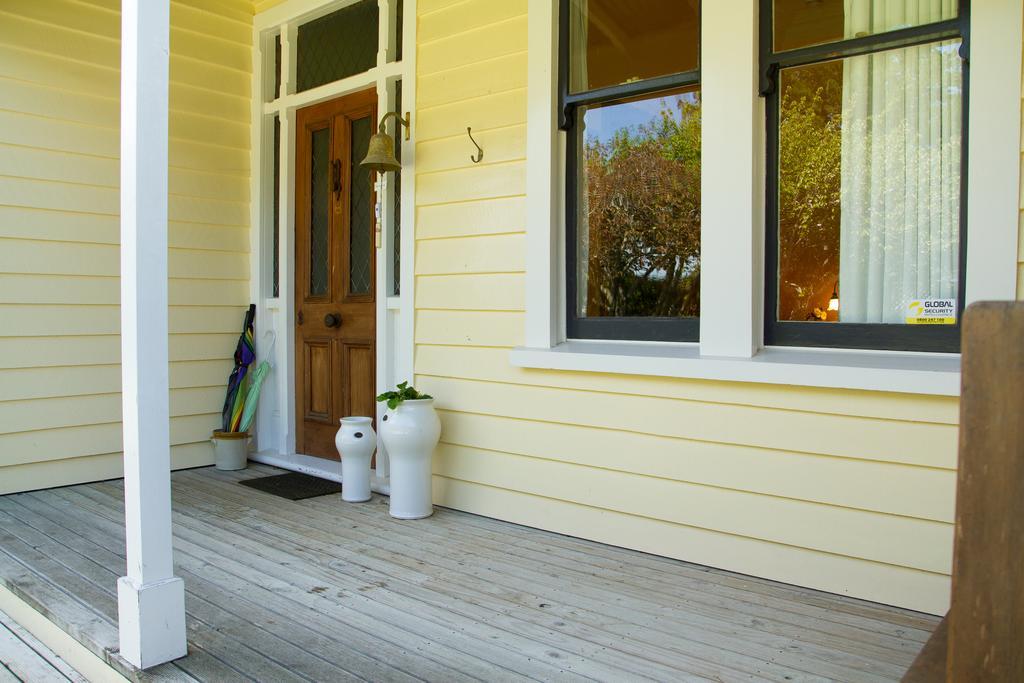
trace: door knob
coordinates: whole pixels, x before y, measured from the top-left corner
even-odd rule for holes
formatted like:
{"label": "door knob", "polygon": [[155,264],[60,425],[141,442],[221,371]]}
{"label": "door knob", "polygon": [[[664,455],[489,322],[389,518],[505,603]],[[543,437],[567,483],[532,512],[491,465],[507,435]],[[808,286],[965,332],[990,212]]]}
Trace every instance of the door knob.
{"label": "door knob", "polygon": [[324,325],[329,328],[334,327],[340,326],[341,322],[341,318],[340,314],[336,313],[330,313],[325,316],[324,321]]}

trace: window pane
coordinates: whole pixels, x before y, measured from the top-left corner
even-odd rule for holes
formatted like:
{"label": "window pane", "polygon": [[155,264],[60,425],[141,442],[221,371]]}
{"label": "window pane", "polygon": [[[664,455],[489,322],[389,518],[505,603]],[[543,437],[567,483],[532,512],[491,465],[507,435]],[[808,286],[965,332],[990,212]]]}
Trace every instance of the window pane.
{"label": "window pane", "polygon": [[279,255],[280,233],[280,217],[279,212],[280,204],[280,119],[276,114],[274,120],[273,178],[273,191],[272,208],[273,212],[272,223],[272,240],[273,244],[272,261],[272,297],[279,297]]}
{"label": "window pane", "polygon": [[329,291],[329,240],[330,218],[329,214],[330,200],[330,128],[323,128],[312,132],[311,156],[310,255],[310,296],[326,296]]}
{"label": "window pane", "polygon": [[570,89],[573,93],[665,75],[696,70],[699,65],[699,0],[646,0],[640,4],[618,0],[568,0],[570,57],[569,71]]}
{"label": "window pane", "polygon": [[579,109],[577,217],[577,308],[579,317],[615,316],[696,317],[699,313],[700,220],[700,88],[688,89]]}
{"label": "window pane", "polygon": [[350,159],[351,187],[349,271],[349,293],[354,294],[365,294],[371,291],[373,227],[373,212],[370,172],[360,166],[360,162],[366,157],[372,126],[371,118],[365,117],[351,121],[351,154]]}
{"label": "window pane", "polygon": [[300,26],[297,33],[296,66],[297,90],[302,91],[366,71],[375,66],[378,47],[378,0],[362,0],[350,6]]}
{"label": "window pane", "polygon": [[812,2],[805,0],[774,0],[774,50],[781,51],[881,33],[956,18],[959,0],[819,0]]}
{"label": "window pane", "polygon": [[[920,314],[921,301],[954,301],[958,294],[962,99],[962,79],[958,40],[895,50],[781,71],[779,150],[779,225],[778,320],[787,321],[821,320],[862,323],[929,322],[929,314]],[[936,316],[940,323],[950,323],[948,316]]]}
{"label": "window pane", "polygon": [[403,57],[403,32],[404,10],[404,4],[403,0],[397,0],[394,24],[391,29],[395,37],[395,61],[401,61]]}
{"label": "window pane", "polygon": [[271,100],[281,97],[281,79],[282,57],[281,50],[282,46],[280,33],[274,36],[275,52],[275,77],[273,94]]}
{"label": "window pane", "polygon": [[[394,188],[393,207],[392,258],[393,286],[392,295],[397,296],[401,293],[400,269],[401,265],[401,179],[402,173],[393,173]],[[402,113],[402,81],[398,80],[396,84],[395,101],[395,111]],[[395,157],[400,163],[402,158],[401,151],[402,131],[397,128],[395,138]]]}

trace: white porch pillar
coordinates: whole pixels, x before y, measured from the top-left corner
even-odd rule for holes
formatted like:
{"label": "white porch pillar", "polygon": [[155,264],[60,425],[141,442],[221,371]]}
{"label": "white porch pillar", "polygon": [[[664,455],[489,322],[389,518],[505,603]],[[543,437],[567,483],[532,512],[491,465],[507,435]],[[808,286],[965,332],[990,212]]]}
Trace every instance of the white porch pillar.
{"label": "white porch pillar", "polygon": [[187,655],[183,581],[173,576],[171,521],[170,474],[167,259],[169,2],[165,0],[122,0],[121,143],[121,331],[127,575],[117,581],[121,657],[143,669]]}

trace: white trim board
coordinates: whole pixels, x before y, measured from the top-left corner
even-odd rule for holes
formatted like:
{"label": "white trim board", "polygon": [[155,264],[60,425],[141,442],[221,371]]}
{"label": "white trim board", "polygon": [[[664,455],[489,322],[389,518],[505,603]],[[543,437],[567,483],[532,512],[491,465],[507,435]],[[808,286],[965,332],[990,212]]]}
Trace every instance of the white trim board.
{"label": "white trim board", "polygon": [[[789,352],[790,361],[777,365],[774,359],[786,355],[783,348],[763,349],[765,152],[764,145],[764,104],[757,91],[758,53],[758,0],[723,0],[704,4],[702,12],[703,124],[702,224],[708,228],[702,236],[701,342],[668,364],[653,344],[635,347],[628,353],[611,353],[619,362],[591,368],[593,356],[583,340],[566,342],[564,314],[564,135],[556,130],[553,117],[557,104],[557,14],[550,0],[528,0],[527,165],[526,346],[511,352],[514,366],[628,372],[686,377],[718,376],[723,356],[737,361],[727,375],[738,381],[764,381],[764,367],[789,368],[791,384],[859,387],[865,382],[837,370],[851,357],[844,351]],[[1021,132],[1022,9],[1019,0],[995,0],[972,5],[968,177],[967,301],[1016,298]],[[930,392],[909,377],[895,383],[909,391],[957,395],[951,368]],[[949,368],[959,364],[958,354],[946,354]],[[696,362],[691,354],[719,359]],[[749,49],[738,50],[736,45],[749,43]],[[644,354],[658,363],[643,363]],[[745,114],[738,126],[737,111]]]}
{"label": "white trim board", "polygon": [[958,396],[960,388],[960,358],[957,354],[845,351],[788,347],[771,347],[764,349],[751,359],[701,356],[698,344],[684,344],[572,340],[551,348],[516,348],[511,353],[511,365],[525,368],[622,374],[864,390],[935,395]]}
{"label": "white trim board", "polygon": [[[378,121],[394,102],[396,81],[402,80],[402,111],[416,112],[416,0],[404,0],[403,61],[391,61],[397,46],[391,44],[393,0],[377,0],[381,15],[379,47],[376,64],[372,70],[301,92],[296,92],[294,49],[298,25],[351,4],[356,0],[290,0],[254,16],[251,157],[254,172],[251,179],[251,298],[257,305],[257,351],[261,361],[270,346],[264,331],[273,329],[277,340],[272,359],[274,370],[268,375],[259,408],[255,438],[260,450],[289,460],[297,458],[295,418],[294,307],[294,161],[293,129],[296,109],[373,87],[378,93]],[[416,115],[412,115],[409,141],[402,139],[401,245],[393,245],[390,193],[394,190],[393,174],[388,174],[383,183],[381,247],[377,249],[377,381],[377,387],[388,387],[413,376],[413,325]],[[281,121],[279,229],[279,295],[273,298],[271,289],[273,122],[275,113]],[[274,76],[273,36],[280,31],[282,46],[281,96],[270,101]],[[401,249],[400,296],[392,296],[392,246]],[[387,478],[388,458],[381,448],[377,460],[377,476]]]}
{"label": "white trim board", "polygon": [[[248,459],[251,461],[287,470],[311,475],[323,479],[339,483],[343,483],[340,460],[334,461],[301,454],[294,454],[288,457],[282,456],[271,451],[249,453]],[[385,495],[390,495],[389,481],[374,474],[371,478],[371,491]]]}
{"label": "white trim board", "polygon": [[1020,195],[1022,71],[1022,35],[1024,19],[1021,0],[987,0],[972,3],[971,14],[969,117],[968,126],[967,256],[966,303],[984,300],[1014,300],[1017,295],[1018,228]]}

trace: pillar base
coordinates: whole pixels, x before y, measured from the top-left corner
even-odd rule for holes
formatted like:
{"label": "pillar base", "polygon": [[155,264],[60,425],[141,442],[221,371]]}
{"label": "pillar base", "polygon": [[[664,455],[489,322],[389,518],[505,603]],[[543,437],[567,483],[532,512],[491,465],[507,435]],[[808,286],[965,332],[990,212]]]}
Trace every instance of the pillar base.
{"label": "pillar base", "polygon": [[120,577],[117,582],[120,647],[120,656],[139,669],[146,669],[187,655],[187,645],[185,621],[184,584],[180,578],[173,577],[162,581],[140,585],[128,577]]}

